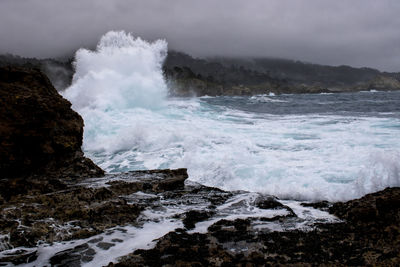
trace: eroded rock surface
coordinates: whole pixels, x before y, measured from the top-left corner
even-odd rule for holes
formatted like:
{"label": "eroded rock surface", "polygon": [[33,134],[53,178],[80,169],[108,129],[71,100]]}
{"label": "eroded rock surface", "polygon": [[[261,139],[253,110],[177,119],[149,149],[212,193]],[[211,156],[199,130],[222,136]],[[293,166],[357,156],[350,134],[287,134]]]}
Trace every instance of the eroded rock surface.
{"label": "eroded rock surface", "polygon": [[84,157],[81,150],[83,129],[83,121],[79,114],[71,109],[71,103],[59,95],[46,76],[40,70],[9,67],[2,67],[0,73],[0,178],[9,178],[34,175],[58,177],[92,177],[102,175],[103,171],[90,160]]}
{"label": "eroded rock surface", "polygon": [[[169,191],[178,191],[184,188],[184,182],[188,177],[186,169],[171,170],[141,171],[127,173],[119,175],[108,175],[97,180],[110,181],[103,184],[98,181],[89,180],[85,183],[63,183],[57,180],[62,186],[59,191],[47,192],[33,191],[29,194],[14,196],[8,201],[0,205],[0,244],[4,246],[0,251],[19,247],[34,248],[40,243],[48,243],[87,238],[101,233],[113,227],[120,227],[128,224],[133,225],[137,224],[137,218],[143,210],[151,206],[149,202],[136,203],[130,202],[128,196],[139,191],[149,193],[156,194]],[[79,246],[54,256],[51,261],[67,266],[74,260],[88,261],[90,257],[86,254],[90,252],[89,248]],[[22,262],[36,259],[34,252],[20,253],[4,256],[0,263],[10,261],[16,264]],[[96,245],[101,249],[106,250],[113,246],[113,243],[101,242],[103,240],[95,240]],[[92,183],[97,186],[87,187]],[[121,240],[115,240],[117,244]]]}
{"label": "eroded rock surface", "polygon": [[[110,254],[102,265],[117,266],[196,266],[269,265],[371,265],[383,265],[396,266],[400,258],[400,204],[400,188],[392,188],[345,203],[300,203],[295,201],[283,200],[270,196],[242,191],[229,192],[184,181],[187,177],[186,169],[172,170],[142,171],[110,175],[100,178],[90,178],[78,184],[66,184],[66,188],[57,192],[16,197],[1,206],[3,236],[9,234],[2,244],[7,244],[8,248],[20,247],[16,253],[3,254],[2,262],[22,263],[36,260],[41,254],[36,250],[38,242],[64,241],[70,244],[55,250],[49,261],[56,266],[80,266],[85,263],[97,262],[99,254]],[[157,239],[152,249],[137,249],[134,239],[147,225],[151,225],[149,230]],[[173,223],[172,228],[157,237],[157,224],[168,226]],[[136,247],[114,259],[114,251],[128,246]],[[133,234],[125,234],[126,226],[135,228]],[[328,211],[337,216],[329,215]]]}
{"label": "eroded rock surface", "polygon": [[[182,229],[168,234],[160,239],[155,248],[148,250],[138,250],[131,254],[122,258],[119,263],[109,266],[166,266],[170,265],[187,266],[262,266],[281,265],[312,266],[316,265],[345,266],[353,265],[357,266],[374,265],[397,266],[400,262],[400,188],[389,188],[380,192],[368,195],[360,199],[342,203],[331,204],[329,210],[344,221],[333,223],[321,223],[309,231],[300,230],[282,231],[262,231],[253,226],[254,219],[220,220],[209,227],[207,233],[195,233],[191,234]],[[326,209],[328,205],[325,201],[322,205],[314,205]]]}

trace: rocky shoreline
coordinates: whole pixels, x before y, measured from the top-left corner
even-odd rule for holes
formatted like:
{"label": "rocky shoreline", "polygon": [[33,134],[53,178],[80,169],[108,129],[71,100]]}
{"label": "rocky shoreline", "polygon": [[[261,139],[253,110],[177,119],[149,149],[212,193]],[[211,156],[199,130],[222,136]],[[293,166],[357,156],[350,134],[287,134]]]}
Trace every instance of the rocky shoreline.
{"label": "rocky shoreline", "polygon": [[229,192],[187,181],[187,169],[140,171],[117,174],[106,174],[90,160],[84,157],[81,149],[83,128],[83,119],[70,108],[71,104],[60,96],[44,74],[38,70],[8,67],[0,69],[0,136],[1,140],[0,159],[0,267],[21,264],[56,266],[80,266],[86,264],[94,266],[167,266],[297,265],[306,266],[315,265],[356,266],[373,265],[397,266],[400,262],[400,188],[391,188],[343,203],[303,203],[292,200],[281,200],[273,196],[241,191]]}
{"label": "rocky shoreline", "polygon": [[104,172],[89,159],[84,157],[81,149],[84,123],[80,115],[71,109],[71,103],[59,94],[45,75],[37,69],[28,69],[13,67],[0,68],[0,135],[1,139],[0,154],[0,172],[3,178],[36,176],[67,177],[90,177],[102,175]]}
{"label": "rocky shoreline", "polygon": [[[165,170],[134,172],[125,174],[125,179],[137,181],[131,182],[122,181],[120,175],[116,181],[110,181],[104,186],[96,188],[90,187],[75,182],[68,182],[58,179],[52,180],[51,183],[57,184],[57,188],[48,192],[44,193],[33,190],[14,196],[0,206],[2,215],[0,219],[1,233],[0,243],[3,251],[15,248],[34,248],[41,243],[50,243],[87,238],[102,233],[110,228],[130,224],[135,224],[139,214],[147,207],[137,204],[131,204],[123,197],[139,191],[143,192],[162,193],[166,190],[183,188],[184,180],[188,177],[185,169]],[[37,258],[36,250],[29,250],[19,249],[14,253],[7,255],[3,254],[0,263],[9,261],[15,264],[29,262]],[[44,188],[48,187],[46,182],[40,184]],[[113,175],[108,175],[108,180],[113,180]]]}
{"label": "rocky shoreline", "polygon": [[[59,180],[65,187],[49,193],[31,192],[14,197],[0,206],[2,216],[0,220],[1,240],[0,265],[9,264],[35,263],[41,256],[40,247],[61,244],[46,260],[53,266],[79,266],[94,261],[99,254],[109,255],[110,260],[101,264],[111,266],[163,266],[167,265],[192,266],[230,266],[239,264],[272,265],[354,265],[358,266],[375,265],[396,266],[400,261],[400,188],[391,188],[344,203],[303,203],[278,199],[274,197],[248,192],[229,192],[196,184],[185,182],[188,177],[185,169],[134,172],[89,179],[77,184],[68,184]],[[134,249],[115,260],[109,249],[120,246],[135,246],[129,238],[106,238],[124,230],[128,226],[141,231],[147,223],[160,224],[166,221],[173,224],[170,233],[156,235],[158,230],[154,229],[157,239],[146,249]]]}
{"label": "rocky shoreline", "polygon": [[[301,229],[286,231],[278,231],[264,230],[254,227],[254,220],[274,221],[280,224],[284,224],[291,220],[298,220],[297,214],[267,218],[237,219],[233,221],[222,219],[209,227],[206,233],[188,234],[185,228],[170,233],[159,239],[155,248],[148,250],[138,250],[131,254],[122,258],[118,264],[112,264],[108,266],[133,266],[137,265],[152,266],[174,265],[189,266],[227,266],[238,265],[242,266],[248,264],[259,266],[284,265],[308,266],[312,265],[357,266],[367,266],[374,265],[395,266],[400,263],[400,188],[390,188],[374,194],[370,194],[360,199],[342,203],[314,203],[313,205],[327,210],[342,220],[334,223],[317,223],[309,230]],[[266,202],[269,206],[275,202]],[[308,206],[307,202],[301,205]]]}

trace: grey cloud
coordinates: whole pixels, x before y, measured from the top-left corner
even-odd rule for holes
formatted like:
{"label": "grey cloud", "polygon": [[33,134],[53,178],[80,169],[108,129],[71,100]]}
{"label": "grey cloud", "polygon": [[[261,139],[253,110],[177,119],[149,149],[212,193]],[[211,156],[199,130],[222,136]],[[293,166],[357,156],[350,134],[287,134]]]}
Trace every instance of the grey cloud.
{"label": "grey cloud", "polygon": [[72,0],[68,1],[54,0],[0,0],[0,53],[12,53],[26,56],[47,57],[55,57],[64,55],[80,47],[90,47],[95,45],[100,36],[109,30],[125,30],[147,39],[165,38],[173,49],[184,51],[197,56],[257,56],[289,58],[324,64],[339,65],[367,66],[392,71],[400,71],[400,1],[396,0],[340,0],[336,1],[320,0],[254,0],[250,1],[240,0],[170,0],[146,0],[140,1],[118,0]]}

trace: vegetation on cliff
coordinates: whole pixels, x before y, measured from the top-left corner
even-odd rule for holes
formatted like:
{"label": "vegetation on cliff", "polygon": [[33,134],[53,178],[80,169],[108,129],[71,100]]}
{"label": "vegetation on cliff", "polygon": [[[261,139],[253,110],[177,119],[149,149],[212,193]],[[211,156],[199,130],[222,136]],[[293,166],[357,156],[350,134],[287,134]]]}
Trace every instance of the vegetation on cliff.
{"label": "vegetation on cliff", "polygon": [[167,79],[171,82],[174,94],[179,95],[245,95],[265,94],[272,93],[278,94],[283,93],[307,93],[340,92],[372,90],[399,90],[400,86],[398,82],[400,78],[400,73],[386,73],[370,68],[355,68],[348,66],[327,66],[282,59],[260,58],[239,59],[231,58],[220,58],[198,59],[182,53],[171,51],[168,55],[164,68]]}
{"label": "vegetation on cliff", "polygon": [[[174,96],[181,96],[252,95],[273,93],[277,94],[286,93],[306,93],[339,92],[374,90],[400,90],[400,73],[389,73],[370,68],[356,68],[348,66],[327,66],[283,59],[263,58],[249,58],[245,59],[235,58],[208,58],[204,59],[196,58],[180,52],[170,51],[163,67],[164,74],[170,89],[170,94]],[[0,55],[0,66],[5,66],[10,64],[19,66],[40,68],[49,78],[57,90],[62,90],[69,86],[72,80],[73,72],[73,60],[37,59],[25,58],[9,55]]]}

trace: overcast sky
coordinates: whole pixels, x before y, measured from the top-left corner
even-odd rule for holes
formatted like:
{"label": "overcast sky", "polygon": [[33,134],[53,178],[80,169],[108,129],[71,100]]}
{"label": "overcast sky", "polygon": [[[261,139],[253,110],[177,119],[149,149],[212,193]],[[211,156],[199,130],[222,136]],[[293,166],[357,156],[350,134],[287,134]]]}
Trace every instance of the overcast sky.
{"label": "overcast sky", "polygon": [[400,0],[203,0],[19,0],[0,0],[0,53],[11,53],[25,56],[46,57],[56,57],[65,55],[81,47],[91,47],[95,45],[102,34],[110,30],[125,30],[149,40],[164,38],[168,41],[170,48],[186,52],[195,56],[250,56],[279,57],[332,65],[366,66],[391,71],[400,71]]}

